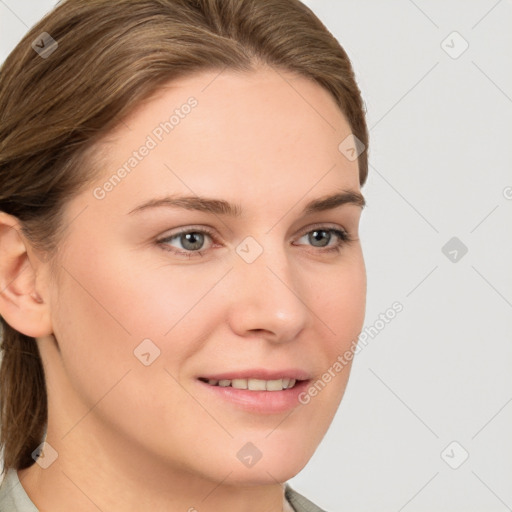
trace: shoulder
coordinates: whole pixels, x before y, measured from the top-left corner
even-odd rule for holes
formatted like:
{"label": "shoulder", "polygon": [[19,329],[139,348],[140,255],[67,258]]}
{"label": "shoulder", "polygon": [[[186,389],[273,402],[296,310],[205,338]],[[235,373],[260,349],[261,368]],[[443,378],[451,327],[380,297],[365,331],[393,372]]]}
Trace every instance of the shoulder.
{"label": "shoulder", "polygon": [[327,512],[319,507],[290,487],[288,483],[285,486],[285,496],[293,508],[295,512]]}
{"label": "shoulder", "polygon": [[0,512],[38,512],[38,510],[28,496],[20,482],[16,470],[10,467],[6,472],[0,484]]}

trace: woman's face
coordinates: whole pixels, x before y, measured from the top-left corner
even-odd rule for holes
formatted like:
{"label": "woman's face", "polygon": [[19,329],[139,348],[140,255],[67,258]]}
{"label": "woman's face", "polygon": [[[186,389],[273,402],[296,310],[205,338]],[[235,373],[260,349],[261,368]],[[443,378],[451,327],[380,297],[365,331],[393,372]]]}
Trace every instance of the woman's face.
{"label": "woman's face", "polygon": [[[311,202],[338,194],[360,191],[357,160],[347,157],[338,147],[352,131],[327,91],[304,78],[262,67],[252,73],[206,72],[173,82],[136,110],[106,142],[102,178],[67,204],[65,211],[66,235],[58,254],[60,265],[46,296],[57,346],[44,339],[41,344],[49,391],[48,442],[62,453],[73,453],[96,463],[107,460],[143,468],[171,468],[204,478],[242,483],[286,481],[302,469],[327,431],[344,392],[350,367],[334,372],[333,366],[352,345],[363,325],[367,279],[358,232],[361,208],[354,199],[307,209]],[[217,379],[239,386],[276,388],[266,391],[213,385]],[[295,388],[281,390],[281,378],[298,380]],[[307,390],[320,379],[317,394],[311,397]],[[344,241],[339,232],[346,232],[354,241]]]}

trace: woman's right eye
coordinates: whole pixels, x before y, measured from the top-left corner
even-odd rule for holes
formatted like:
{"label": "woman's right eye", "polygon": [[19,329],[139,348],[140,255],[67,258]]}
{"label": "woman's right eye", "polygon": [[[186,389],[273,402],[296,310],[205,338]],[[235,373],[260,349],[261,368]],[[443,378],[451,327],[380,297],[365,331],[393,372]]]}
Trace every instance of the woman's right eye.
{"label": "woman's right eye", "polygon": [[[189,258],[196,256],[202,256],[207,249],[202,249],[205,243],[206,238],[212,238],[213,236],[210,232],[203,229],[187,229],[158,240],[158,243],[164,250],[172,252],[176,254],[185,256]],[[176,241],[182,246],[177,248],[169,243],[173,241]]]}

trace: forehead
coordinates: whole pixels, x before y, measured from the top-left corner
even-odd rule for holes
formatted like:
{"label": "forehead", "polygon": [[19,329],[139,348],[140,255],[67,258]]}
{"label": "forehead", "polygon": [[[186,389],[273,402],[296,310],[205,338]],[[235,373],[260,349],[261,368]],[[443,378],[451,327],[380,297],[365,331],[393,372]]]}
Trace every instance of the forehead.
{"label": "forehead", "polygon": [[252,72],[217,71],[203,72],[170,82],[139,106],[103,141],[102,148],[105,159],[102,166],[104,172],[95,186],[111,183],[104,201],[98,207],[120,203],[133,206],[134,202],[168,193],[198,194],[236,199],[238,203],[250,202],[297,201],[309,191],[321,196],[334,187],[360,190],[357,161],[349,161],[337,147],[352,131],[330,93],[306,77],[268,67],[261,67]]}

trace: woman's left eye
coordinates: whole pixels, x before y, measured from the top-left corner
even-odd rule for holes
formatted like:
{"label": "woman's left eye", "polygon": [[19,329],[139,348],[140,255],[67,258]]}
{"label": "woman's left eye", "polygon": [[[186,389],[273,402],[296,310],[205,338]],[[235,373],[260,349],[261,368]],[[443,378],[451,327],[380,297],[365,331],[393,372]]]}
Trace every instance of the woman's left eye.
{"label": "woman's left eye", "polygon": [[[213,239],[213,234],[204,229],[188,229],[161,239],[157,243],[165,250],[188,257],[201,256],[209,249],[203,249],[206,238]],[[322,249],[320,252],[340,251],[341,247],[352,240],[350,236],[346,231],[339,229],[324,227],[320,227],[308,231],[299,238],[299,240],[304,238],[316,248]],[[174,241],[178,242],[181,247],[176,247],[170,243]],[[334,240],[333,244],[329,243]]]}
{"label": "woman's left eye", "polygon": [[[320,248],[329,247],[322,252],[339,251],[343,245],[352,240],[347,232],[339,229],[320,227],[309,231],[300,238],[305,238],[316,247]],[[329,245],[329,244],[334,239],[336,243]],[[321,245],[314,245],[317,241]]]}

